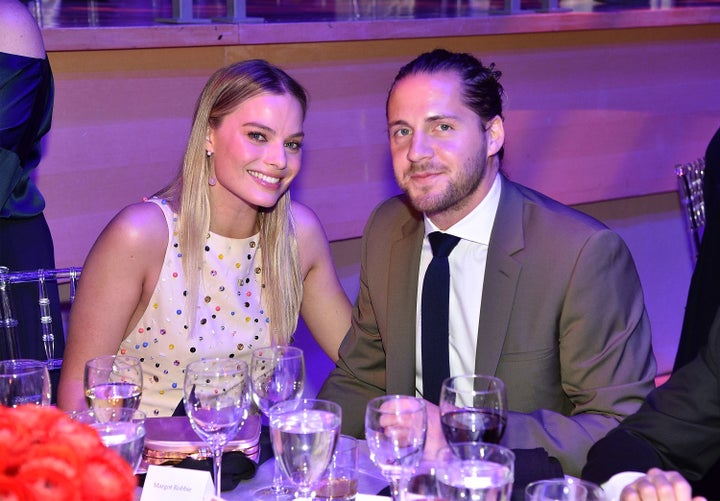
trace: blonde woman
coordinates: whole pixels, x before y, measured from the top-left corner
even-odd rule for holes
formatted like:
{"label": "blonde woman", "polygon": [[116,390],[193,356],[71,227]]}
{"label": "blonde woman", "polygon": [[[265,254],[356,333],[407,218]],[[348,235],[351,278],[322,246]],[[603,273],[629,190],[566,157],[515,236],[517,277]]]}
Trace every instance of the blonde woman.
{"label": "blonde woman", "polygon": [[208,81],[198,101],[181,172],[169,186],[147,201],[126,207],[106,226],[86,260],[72,311],[57,404],[64,409],[85,408],[82,380],[85,361],[100,355],[118,353],[142,358],[144,375],[141,409],[149,416],[170,416],[182,398],[182,370],[191,360],[212,356],[249,358],[252,348],[289,342],[300,314],[327,356],[336,361],[338,347],[350,323],[350,304],[338,281],[322,226],[311,210],[290,200],[288,188],[300,169],[307,98],[304,89],[282,70],[260,59],[233,64],[216,72]]}

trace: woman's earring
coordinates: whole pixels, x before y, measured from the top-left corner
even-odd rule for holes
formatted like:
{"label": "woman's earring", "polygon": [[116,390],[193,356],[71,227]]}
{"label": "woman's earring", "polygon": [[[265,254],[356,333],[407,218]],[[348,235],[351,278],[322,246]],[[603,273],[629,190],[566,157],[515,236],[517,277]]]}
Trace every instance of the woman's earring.
{"label": "woman's earring", "polygon": [[211,177],[208,178],[208,182],[209,186],[215,186],[216,184],[216,178],[211,176]]}
{"label": "woman's earring", "polygon": [[211,157],[213,153],[214,152],[209,151],[211,150],[206,150],[206,155],[207,157]]}

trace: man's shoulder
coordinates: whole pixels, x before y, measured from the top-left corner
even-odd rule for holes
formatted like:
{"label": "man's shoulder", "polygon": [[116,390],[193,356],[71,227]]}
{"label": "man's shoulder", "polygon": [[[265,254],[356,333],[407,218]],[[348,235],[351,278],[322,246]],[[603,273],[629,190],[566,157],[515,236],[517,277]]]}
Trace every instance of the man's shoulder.
{"label": "man's shoulder", "polygon": [[413,208],[408,198],[404,195],[397,195],[382,202],[375,207],[368,219],[366,230],[371,228],[378,231],[385,230],[391,230],[400,228],[410,221],[422,222],[422,213]]}
{"label": "man's shoulder", "polygon": [[561,222],[565,225],[569,224],[573,226],[575,230],[584,228],[591,232],[608,229],[605,224],[588,214],[560,202],[551,197],[529,187],[513,182],[509,182],[509,189],[516,189],[518,194],[523,198],[525,213],[534,218],[546,220],[550,223],[555,224]]}

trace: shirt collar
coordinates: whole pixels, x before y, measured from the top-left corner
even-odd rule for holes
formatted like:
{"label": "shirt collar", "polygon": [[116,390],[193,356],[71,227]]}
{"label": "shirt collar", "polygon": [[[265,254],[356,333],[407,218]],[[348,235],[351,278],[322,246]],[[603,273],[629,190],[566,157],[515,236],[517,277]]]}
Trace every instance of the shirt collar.
{"label": "shirt collar", "polygon": [[[488,194],[468,215],[443,232],[454,235],[464,240],[468,240],[472,242],[488,246],[495,217],[498,209],[502,185],[500,173],[497,173]],[[441,231],[424,213],[423,215],[425,230],[425,238],[430,233],[434,231]]]}

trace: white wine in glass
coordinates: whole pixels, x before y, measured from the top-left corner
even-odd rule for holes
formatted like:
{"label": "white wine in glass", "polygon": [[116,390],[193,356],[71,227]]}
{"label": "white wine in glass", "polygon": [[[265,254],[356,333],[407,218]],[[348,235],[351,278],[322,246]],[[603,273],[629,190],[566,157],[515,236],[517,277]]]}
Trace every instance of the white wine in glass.
{"label": "white wine in glass", "polygon": [[87,403],[89,407],[99,413],[105,410],[110,411],[114,409],[138,409],[142,392],[143,376],[141,362],[137,357],[118,355],[109,355],[91,359],[86,362],[84,372],[84,389]]}

